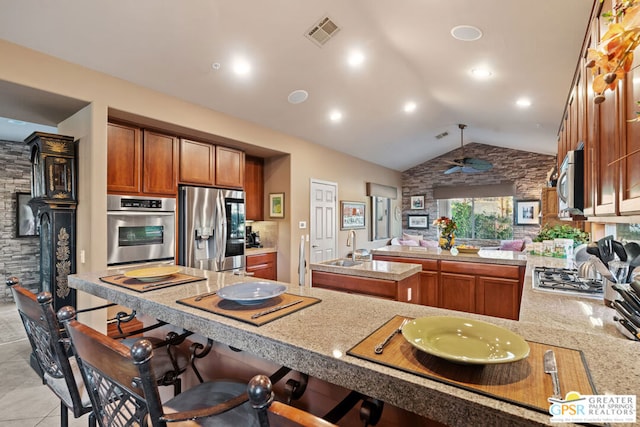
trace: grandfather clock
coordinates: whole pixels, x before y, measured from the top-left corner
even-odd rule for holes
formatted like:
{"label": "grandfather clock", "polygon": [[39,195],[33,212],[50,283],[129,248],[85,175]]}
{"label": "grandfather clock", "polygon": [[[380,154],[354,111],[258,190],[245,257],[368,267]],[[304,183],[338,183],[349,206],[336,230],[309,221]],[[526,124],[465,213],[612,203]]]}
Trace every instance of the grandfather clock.
{"label": "grandfather clock", "polygon": [[67,305],[76,306],[76,291],[68,286],[68,275],[75,272],[76,226],[76,173],[77,167],[73,137],[34,131],[25,141],[30,148],[30,158],[32,167],[31,186],[32,198],[29,203],[37,219],[40,242],[40,290],[52,293],[54,310]]}

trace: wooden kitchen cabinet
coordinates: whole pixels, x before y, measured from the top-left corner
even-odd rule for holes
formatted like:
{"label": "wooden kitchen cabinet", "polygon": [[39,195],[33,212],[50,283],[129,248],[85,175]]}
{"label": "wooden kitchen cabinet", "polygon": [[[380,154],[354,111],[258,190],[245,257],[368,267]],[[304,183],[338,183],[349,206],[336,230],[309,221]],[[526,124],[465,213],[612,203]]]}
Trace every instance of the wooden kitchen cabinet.
{"label": "wooden kitchen cabinet", "polygon": [[176,197],[177,193],[178,157],[178,138],[173,136],[163,134],[148,130],[143,130],[143,193],[148,194]]}
{"label": "wooden kitchen cabinet", "polygon": [[176,137],[141,129],[135,126],[115,123],[109,123],[107,138],[107,192],[113,194],[143,194],[175,197],[177,193],[178,154]]}
{"label": "wooden kitchen cabinet", "polygon": [[440,264],[440,307],[444,308],[517,320],[519,315],[525,266],[517,266],[450,261],[442,260]]}
{"label": "wooden kitchen cabinet", "polygon": [[[593,102],[594,94],[591,89],[594,77],[590,70],[586,68],[588,49],[595,49],[609,26],[609,18],[603,14],[613,9],[613,0],[605,0],[597,3],[587,31],[581,57],[574,78],[574,85],[577,89],[577,107],[569,101],[566,111],[569,116],[574,115],[577,122],[577,142],[584,142],[585,160],[585,199],[584,212],[586,216],[594,218],[602,217],[605,221],[612,217],[640,214],[640,170],[637,166],[640,162],[640,123],[629,121],[636,118],[640,109],[637,103],[640,99],[640,58],[637,50],[631,69],[623,79],[619,81],[616,91],[604,91],[605,101],[599,104]],[[565,147],[562,143],[562,133],[558,143],[559,162]]]}
{"label": "wooden kitchen cabinet", "polygon": [[460,311],[518,320],[523,287],[524,280],[525,266],[508,265],[458,261],[411,258],[374,254],[373,259],[383,261],[421,264],[418,300],[420,304]]}
{"label": "wooden kitchen cabinet", "polygon": [[263,159],[246,155],[245,160],[245,198],[246,220],[261,221],[264,219],[264,179],[263,174],[264,168]]}
{"label": "wooden kitchen cabinet", "polygon": [[618,202],[620,214],[640,214],[640,122],[629,121],[637,118],[640,107],[638,103],[640,99],[640,58],[636,52],[632,69],[621,84],[621,103],[624,114],[622,121],[622,133],[619,156],[623,159],[618,163],[619,185]]}
{"label": "wooden kitchen cabinet", "polygon": [[374,255],[373,259],[376,260],[392,262],[399,262],[415,264],[420,264],[423,270],[419,273],[420,279],[416,299],[419,304],[436,307],[439,307],[438,284],[438,272],[439,268],[437,260],[430,260],[411,258],[405,258],[392,256]]}
{"label": "wooden kitchen cabinet", "polygon": [[142,171],[141,166],[142,152],[142,136],[141,129],[137,127],[120,124],[108,123],[107,146],[107,192],[115,194],[128,193],[141,193]]}
{"label": "wooden kitchen cabinet", "polygon": [[189,140],[181,137],[179,152],[179,182],[183,184],[189,184],[211,186],[215,186],[215,145],[208,143]]}
{"label": "wooden kitchen cabinet", "polygon": [[220,187],[244,189],[245,158],[244,152],[231,148],[219,146],[216,146],[215,159],[215,185]]}
{"label": "wooden kitchen cabinet", "polygon": [[253,277],[273,280],[277,280],[277,253],[273,252],[260,254],[250,255],[246,255],[246,269],[247,273],[253,273]]}
{"label": "wooden kitchen cabinet", "polygon": [[341,274],[312,270],[312,287],[322,288],[349,293],[354,293],[392,300],[407,302],[413,302],[413,297],[418,286],[420,279],[418,274],[414,274],[406,278],[399,281],[381,279]]}

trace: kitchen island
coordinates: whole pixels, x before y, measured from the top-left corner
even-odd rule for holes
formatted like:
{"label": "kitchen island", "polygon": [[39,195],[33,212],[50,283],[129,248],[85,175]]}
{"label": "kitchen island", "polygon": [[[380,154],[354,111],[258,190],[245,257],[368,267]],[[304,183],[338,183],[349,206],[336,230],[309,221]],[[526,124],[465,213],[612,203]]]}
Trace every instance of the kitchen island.
{"label": "kitchen island", "polygon": [[[598,393],[639,395],[640,391],[640,366],[636,361],[640,343],[628,340],[591,320],[600,315],[603,325],[612,314],[603,306],[601,311],[581,311],[579,307],[591,304],[579,298],[553,296],[558,299],[565,298],[567,309],[576,311],[567,312],[565,322],[553,323],[542,317],[544,305],[533,304],[537,297],[546,298],[531,289],[529,273],[525,285],[521,321],[494,318],[419,305],[292,285],[288,285],[288,293],[319,298],[322,302],[258,327],[243,322],[179,304],[177,300],[216,290],[228,285],[251,279],[230,274],[187,269],[184,273],[207,277],[202,281],[141,293],[101,282],[99,278],[113,272],[96,272],[70,275],[69,282],[72,287],[131,308],[265,359],[291,368],[336,385],[357,391],[420,415],[453,426],[481,425],[514,426],[548,425],[550,415],[465,389],[350,356],[347,351],[396,315],[415,317],[438,315],[452,315],[484,320],[516,332],[529,341],[582,350]],[[532,313],[527,313],[526,303],[535,306]],[[561,302],[548,309],[554,310]]]}

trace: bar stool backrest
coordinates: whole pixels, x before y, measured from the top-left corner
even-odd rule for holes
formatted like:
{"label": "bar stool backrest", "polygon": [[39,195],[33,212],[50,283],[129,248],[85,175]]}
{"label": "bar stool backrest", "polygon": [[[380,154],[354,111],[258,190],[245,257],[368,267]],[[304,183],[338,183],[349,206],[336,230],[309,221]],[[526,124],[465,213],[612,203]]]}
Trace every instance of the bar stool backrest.
{"label": "bar stool backrest", "polygon": [[[64,307],[57,313],[68,334],[94,408],[95,417],[101,427],[138,425],[148,425],[148,414],[153,426],[165,425],[157,420],[162,412],[159,394],[148,396],[144,395],[139,371],[130,354],[130,348],[118,341],[108,337],[75,320],[75,313],[71,307]],[[150,379],[157,392],[155,377],[151,375]]]}
{"label": "bar stool backrest", "polygon": [[52,307],[52,295],[46,291],[37,295],[19,285],[14,285],[10,287],[34,355],[44,382],[61,400],[62,404],[72,411],[76,418],[93,410],[86,397],[83,402],[81,389],[83,385],[82,380],[74,375],[73,359],[69,358],[68,340],[63,337],[61,328],[58,322]]}

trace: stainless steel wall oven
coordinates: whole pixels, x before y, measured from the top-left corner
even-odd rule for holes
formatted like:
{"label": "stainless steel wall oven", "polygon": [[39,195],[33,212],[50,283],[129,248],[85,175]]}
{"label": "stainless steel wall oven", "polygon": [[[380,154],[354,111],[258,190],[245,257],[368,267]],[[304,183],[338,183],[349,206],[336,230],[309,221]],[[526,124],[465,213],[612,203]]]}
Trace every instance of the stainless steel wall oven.
{"label": "stainless steel wall oven", "polygon": [[107,195],[107,235],[108,239],[107,252],[107,265],[115,265],[159,261],[175,260],[176,236],[175,232],[176,218],[176,200],[172,198],[161,198],[133,196]]}

